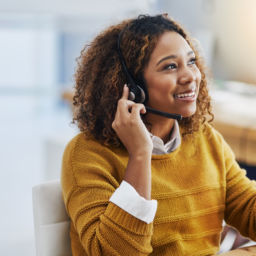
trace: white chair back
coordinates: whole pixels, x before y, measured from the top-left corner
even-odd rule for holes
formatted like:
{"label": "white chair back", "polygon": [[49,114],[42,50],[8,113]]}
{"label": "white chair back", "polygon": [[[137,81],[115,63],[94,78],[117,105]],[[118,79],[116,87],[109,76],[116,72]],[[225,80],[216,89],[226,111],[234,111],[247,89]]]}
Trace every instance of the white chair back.
{"label": "white chair back", "polygon": [[69,232],[70,225],[70,221],[65,209],[64,203],[63,201],[60,183],[59,181],[55,180],[38,185],[33,187],[32,190],[33,210],[34,216],[35,238],[36,246],[36,256],[72,256],[71,250]]}

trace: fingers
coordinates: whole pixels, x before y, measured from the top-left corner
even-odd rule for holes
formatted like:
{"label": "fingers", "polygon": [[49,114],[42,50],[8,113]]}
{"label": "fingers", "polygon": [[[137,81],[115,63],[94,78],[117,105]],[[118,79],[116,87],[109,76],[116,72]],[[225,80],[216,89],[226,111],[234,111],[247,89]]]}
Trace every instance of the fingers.
{"label": "fingers", "polygon": [[125,118],[128,118],[131,114],[133,117],[138,116],[139,118],[139,114],[145,114],[146,112],[145,106],[143,104],[139,104],[129,100],[128,101],[129,89],[126,84],[125,86],[124,84],[123,92],[122,96],[118,102],[117,110],[116,114],[116,118],[120,118],[121,116]]}
{"label": "fingers", "polygon": [[138,104],[134,104],[131,109],[131,114],[132,116],[136,116],[138,117],[141,115],[139,114],[144,114],[146,113],[146,109],[144,105],[142,104],[136,103]]}
{"label": "fingers", "polygon": [[127,118],[130,113],[129,111],[135,103],[131,101],[127,100],[126,100],[122,98],[118,102],[117,113],[116,111],[117,116],[122,116],[126,118]]}
{"label": "fingers", "polygon": [[119,115],[126,116],[126,118],[129,113],[129,109],[131,109],[132,105],[136,104],[132,101],[128,100],[129,90],[129,89],[126,84],[125,86],[124,84],[122,96],[118,102],[117,110],[116,115],[119,116]]}
{"label": "fingers", "polygon": [[127,85],[125,83],[123,90],[122,96],[121,99],[126,99],[127,100],[129,96],[129,89]]}

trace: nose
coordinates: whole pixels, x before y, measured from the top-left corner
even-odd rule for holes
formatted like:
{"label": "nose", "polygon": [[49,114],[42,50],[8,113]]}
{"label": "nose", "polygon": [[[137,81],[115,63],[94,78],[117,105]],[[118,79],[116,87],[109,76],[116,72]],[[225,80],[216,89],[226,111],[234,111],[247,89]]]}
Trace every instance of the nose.
{"label": "nose", "polygon": [[180,70],[179,79],[179,83],[182,84],[186,84],[190,83],[196,79],[196,75],[194,70],[192,70],[190,66],[186,66],[181,69]]}

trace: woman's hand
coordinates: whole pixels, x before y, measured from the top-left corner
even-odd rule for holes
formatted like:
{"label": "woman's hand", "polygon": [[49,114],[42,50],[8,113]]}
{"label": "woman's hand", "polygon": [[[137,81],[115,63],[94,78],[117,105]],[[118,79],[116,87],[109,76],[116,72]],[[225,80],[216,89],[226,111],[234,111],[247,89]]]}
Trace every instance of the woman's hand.
{"label": "woman's hand", "polygon": [[112,124],[112,127],[115,131],[122,142],[126,148],[129,154],[129,159],[124,177],[124,180],[133,186],[140,195],[147,199],[151,199],[151,159],[153,144],[148,131],[141,119],[140,114],[144,114],[146,110],[143,104],[138,104],[128,100],[129,90],[127,86],[125,85],[123,90],[123,94],[120,100],[119,100],[116,113],[115,118]]}
{"label": "woman's hand", "polygon": [[112,124],[112,127],[115,131],[122,142],[126,148],[130,156],[138,155],[137,156],[149,153],[151,154],[153,145],[148,131],[141,119],[140,114],[145,114],[146,112],[145,106],[142,104],[138,104],[132,101],[128,100],[129,90],[127,86],[125,85],[123,90],[123,94],[121,98],[118,102],[117,110],[116,113],[115,118]]}

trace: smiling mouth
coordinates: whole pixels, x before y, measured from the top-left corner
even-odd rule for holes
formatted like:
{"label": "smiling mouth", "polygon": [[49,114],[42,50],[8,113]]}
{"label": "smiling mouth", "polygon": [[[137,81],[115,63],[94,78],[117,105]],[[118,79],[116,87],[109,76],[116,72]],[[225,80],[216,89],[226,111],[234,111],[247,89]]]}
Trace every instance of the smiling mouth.
{"label": "smiling mouth", "polygon": [[196,95],[196,93],[194,89],[193,91],[186,93],[175,94],[174,97],[175,98],[179,99],[194,98]]}

